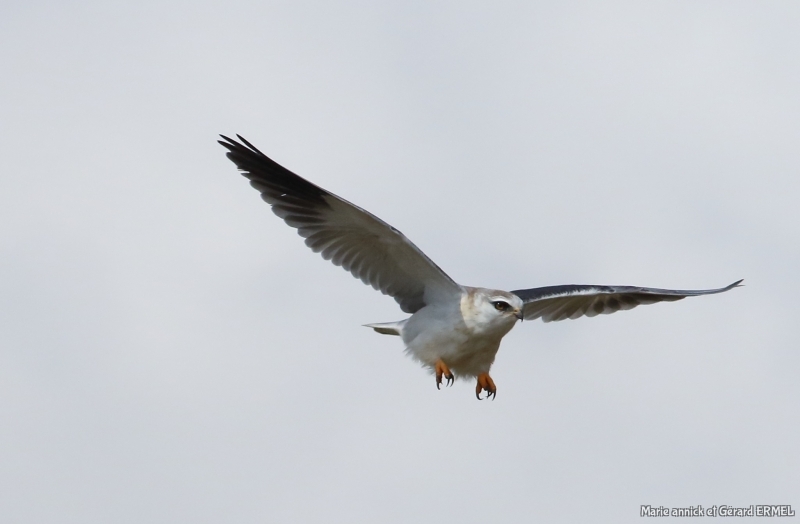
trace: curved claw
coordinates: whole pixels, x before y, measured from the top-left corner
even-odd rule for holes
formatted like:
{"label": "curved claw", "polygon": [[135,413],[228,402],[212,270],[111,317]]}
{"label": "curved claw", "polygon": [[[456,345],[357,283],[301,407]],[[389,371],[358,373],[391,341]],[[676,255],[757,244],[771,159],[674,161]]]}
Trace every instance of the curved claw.
{"label": "curved claw", "polygon": [[442,382],[442,377],[446,378],[445,386],[448,387],[454,383],[454,376],[450,370],[444,362],[440,359],[436,362],[434,370],[435,372],[437,389],[440,389]]}
{"label": "curved claw", "polygon": [[480,400],[482,400],[480,396],[481,391],[486,391],[488,395],[484,398],[492,398],[493,401],[496,397],[496,387],[493,381],[490,376],[486,373],[482,373],[477,377],[476,390],[476,397]]}

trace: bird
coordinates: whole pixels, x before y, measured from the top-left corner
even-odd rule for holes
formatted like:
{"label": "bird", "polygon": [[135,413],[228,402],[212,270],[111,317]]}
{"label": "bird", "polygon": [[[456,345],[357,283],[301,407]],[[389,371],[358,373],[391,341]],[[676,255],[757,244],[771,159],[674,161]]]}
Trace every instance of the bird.
{"label": "bird", "polygon": [[741,285],[742,279],[719,289],[693,290],[676,290],[629,286],[589,285],[559,285],[509,291],[459,285],[402,233],[376,216],[295,174],[272,160],[237,133],[238,142],[222,134],[217,142],[228,150],[226,155],[285,223],[296,230],[310,249],[397,302],[401,310],[412,316],[396,322],[364,324],[379,334],[399,336],[405,345],[407,354],[435,375],[436,388],[452,385],[457,378],[475,380],[475,394],[478,399],[496,398],[497,388],[489,373],[503,338],[519,321],[539,319],[549,322],[608,314],[642,305],[725,292]]}

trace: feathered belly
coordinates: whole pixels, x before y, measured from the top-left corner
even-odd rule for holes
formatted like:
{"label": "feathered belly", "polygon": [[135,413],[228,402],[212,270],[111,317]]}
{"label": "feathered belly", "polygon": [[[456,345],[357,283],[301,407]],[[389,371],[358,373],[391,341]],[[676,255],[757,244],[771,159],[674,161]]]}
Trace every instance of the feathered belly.
{"label": "feathered belly", "polygon": [[471,317],[465,318],[462,310],[458,307],[450,308],[425,308],[414,314],[403,327],[402,334],[408,354],[432,370],[440,359],[458,376],[473,377],[489,371],[499,347],[500,341],[510,327],[499,329],[482,324]]}
{"label": "feathered belly", "polygon": [[435,336],[420,335],[407,345],[406,351],[414,358],[432,369],[440,358],[457,376],[466,377],[474,377],[482,373],[488,372],[494,360],[499,347],[500,339],[492,340],[484,338],[470,337],[462,333],[452,332]]}

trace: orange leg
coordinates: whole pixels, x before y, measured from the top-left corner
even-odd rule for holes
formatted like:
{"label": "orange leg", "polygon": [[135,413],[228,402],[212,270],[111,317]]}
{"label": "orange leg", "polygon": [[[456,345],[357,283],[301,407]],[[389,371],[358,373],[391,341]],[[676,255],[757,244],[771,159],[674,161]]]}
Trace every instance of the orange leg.
{"label": "orange leg", "polygon": [[440,385],[442,384],[442,377],[446,378],[447,381],[445,385],[448,386],[452,385],[454,382],[454,376],[446,364],[440,359],[436,362],[435,369],[436,381],[437,389],[440,389]]}
{"label": "orange leg", "polygon": [[487,393],[487,399],[491,397],[496,399],[496,387],[492,379],[488,373],[481,373],[477,378],[476,393],[476,397],[481,401],[480,393],[485,390]]}

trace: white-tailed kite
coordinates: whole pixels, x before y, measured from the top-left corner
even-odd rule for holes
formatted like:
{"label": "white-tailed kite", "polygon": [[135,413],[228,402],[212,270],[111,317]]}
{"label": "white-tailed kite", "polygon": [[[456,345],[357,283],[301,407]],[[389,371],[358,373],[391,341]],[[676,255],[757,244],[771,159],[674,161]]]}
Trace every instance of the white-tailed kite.
{"label": "white-tailed kite", "polygon": [[565,285],[510,291],[468,287],[457,284],[398,230],[370,213],[311,183],[274,162],[238,134],[241,143],[224,136],[219,143],[229,150],[227,156],[251,182],[278,217],[297,230],[311,249],[379,291],[394,298],[410,318],[396,322],[365,325],[379,333],[400,336],[411,356],[433,371],[438,389],[444,379],[451,385],[456,377],[476,378],[476,397],[485,391],[488,397],[496,396],[496,387],[489,373],[502,339],[519,320],[540,318],[545,322],[605,314],[663,301],[676,301],[686,297],[720,293],[738,286],[741,280],[723,288],[707,290],[670,290],[627,286]]}

